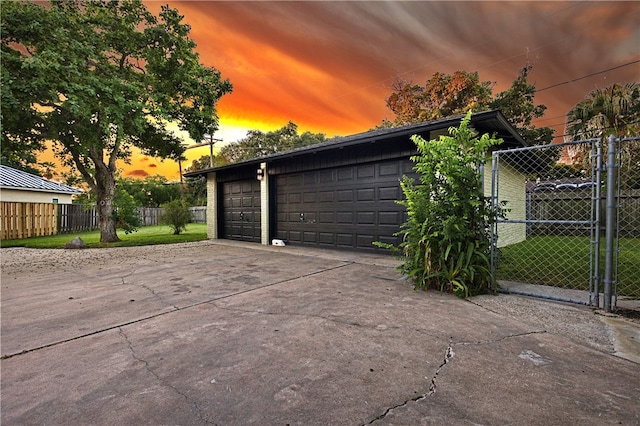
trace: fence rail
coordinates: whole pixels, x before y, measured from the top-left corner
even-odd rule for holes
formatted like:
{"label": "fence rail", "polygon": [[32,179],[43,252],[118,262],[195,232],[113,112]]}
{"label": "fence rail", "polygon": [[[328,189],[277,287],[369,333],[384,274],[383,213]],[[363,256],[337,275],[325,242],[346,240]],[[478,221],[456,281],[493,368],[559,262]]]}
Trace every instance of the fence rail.
{"label": "fence rail", "polygon": [[[99,228],[98,212],[95,205],[7,202],[2,201],[0,205],[0,240],[17,239],[66,233],[72,233],[95,230]],[[140,207],[139,212],[143,226],[149,226],[158,225],[163,209],[151,207]],[[190,207],[193,223],[206,223],[206,207],[202,206]]]}
{"label": "fence rail", "polygon": [[[547,192],[534,192],[527,194],[527,235],[555,235],[590,236],[592,197],[591,189],[580,189],[578,190],[571,190]],[[621,216],[618,231],[621,237],[640,238],[640,189],[621,190],[618,199],[618,206]],[[600,226],[604,230],[605,222],[605,217],[600,217]],[[600,202],[602,211],[606,208],[604,198]]]}

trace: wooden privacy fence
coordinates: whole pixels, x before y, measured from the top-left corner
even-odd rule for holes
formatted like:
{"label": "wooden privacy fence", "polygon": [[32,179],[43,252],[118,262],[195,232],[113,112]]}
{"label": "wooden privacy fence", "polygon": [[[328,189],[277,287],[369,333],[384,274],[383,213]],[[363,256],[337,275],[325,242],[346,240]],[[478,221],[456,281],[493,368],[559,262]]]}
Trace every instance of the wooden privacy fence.
{"label": "wooden privacy fence", "polygon": [[189,209],[191,213],[191,219],[192,223],[206,223],[206,213],[207,207],[205,206],[197,206],[193,207],[190,207]]}
{"label": "wooden privacy fence", "polygon": [[49,235],[53,235],[57,233],[57,220],[58,214],[57,205],[52,203],[5,202],[0,202],[0,239],[15,239]]}
{"label": "wooden privacy fence", "polygon": [[99,221],[96,206],[92,205],[70,204],[58,204],[58,219],[57,223],[58,227],[58,233],[69,233],[86,231],[90,231],[99,228]]}
{"label": "wooden privacy fence", "polygon": [[[0,240],[24,238],[95,230],[99,228],[98,212],[95,206],[74,204],[33,203],[21,202],[0,202]],[[143,226],[159,225],[159,218],[163,211],[163,208],[147,207],[138,208]],[[206,207],[198,206],[190,208],[193,223],[206,223]]]}

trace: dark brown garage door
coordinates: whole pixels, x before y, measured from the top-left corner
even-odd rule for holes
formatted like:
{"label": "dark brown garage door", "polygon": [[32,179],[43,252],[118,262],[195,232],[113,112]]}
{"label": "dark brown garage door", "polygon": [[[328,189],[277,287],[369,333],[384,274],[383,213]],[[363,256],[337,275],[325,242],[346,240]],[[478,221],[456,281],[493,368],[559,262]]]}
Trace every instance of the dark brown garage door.
{"label": "dark brown garage door", "polygon": [[397,244],[399,239],[392,235],[398,231],[406,216],[405,208],[394,202],[402,197],[399,181],[404,174],[412,175],[412,163],[406,159],[365,164],[322,170],[280,175],[276,178],[276,237],[292,244],[299,244],[370,251],[376,250],[372,243],[378,241]]}
{"label": "dark brown garage door", "polygon": [[223,208],[222,223],[220,227],[223,231],[223,238],[237,240],[259,242],[261,241],[260,188],[260,183],[254,179],[240,181],[228,182],[222,183],[222,196]]}

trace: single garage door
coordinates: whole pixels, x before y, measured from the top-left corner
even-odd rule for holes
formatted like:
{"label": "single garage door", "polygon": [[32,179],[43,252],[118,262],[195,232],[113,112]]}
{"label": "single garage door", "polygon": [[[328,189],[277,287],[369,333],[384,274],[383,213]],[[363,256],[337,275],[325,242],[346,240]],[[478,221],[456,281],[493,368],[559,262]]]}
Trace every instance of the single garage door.
{"label": "single garage door", "polygon": [[291,244],[297,244],[368,251],[376,250],[372,243],[378,241],[397,244],[400,240],[394,236],[406,218],[406,210],[395,202],[403,197],[399,182],[403,175],[414,175],[412,169],[413,163],[408,159],[398,159],[343,167],[280,175],[276,179],[276,237],[284,240]]}
{"label": "single garage door", "polygon": [[261,242],[260,184],[256,179],[227,182],[222,183],[222,203],[223,207],[222,222],[219,227],[223,232],[223,238],[236,240],[257,242]]}

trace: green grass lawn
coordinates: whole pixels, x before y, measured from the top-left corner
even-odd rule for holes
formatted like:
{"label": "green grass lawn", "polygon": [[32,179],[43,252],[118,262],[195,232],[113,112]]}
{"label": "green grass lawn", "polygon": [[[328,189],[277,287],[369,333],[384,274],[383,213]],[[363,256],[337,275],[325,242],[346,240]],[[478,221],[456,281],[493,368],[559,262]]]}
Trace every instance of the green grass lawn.
{"label": "green grass lawn", "polygon": [[4,240],[0,242],[0,247],[16,247],[39,248],[55,249],[64,248],[64,244],[77,236],[81,238],[89,248],[121,247],[177,243],[199,241],[207,239],[206,228],[206,224],[196,223],[187,224],[187,230],[178,235],[174,235],[170,227],[161,225],[140,227],[137,232],[125,234],[124,231],[118,230],[118,235],[121,241],[113,243],[100,243],[100,232],[96,231],[62,234],[51,236],[35,237],[23,239]]}
{"label": "green grass lawn", "polygon": [[[585,237],[539,236],[527,237],[526,241],[500,249],[497,277],[500,280],[506,280],[526,283],[548,285],[572,289],[589,290],[590,244],[590,239]],[[618,268],[618,293],[625,296],[640,297],[640,239],[635,238],[621,238]],[[602,240],[601,270],[600,275],[604,275],[604,240]]]}

